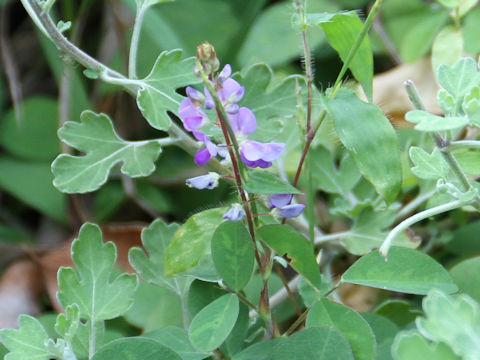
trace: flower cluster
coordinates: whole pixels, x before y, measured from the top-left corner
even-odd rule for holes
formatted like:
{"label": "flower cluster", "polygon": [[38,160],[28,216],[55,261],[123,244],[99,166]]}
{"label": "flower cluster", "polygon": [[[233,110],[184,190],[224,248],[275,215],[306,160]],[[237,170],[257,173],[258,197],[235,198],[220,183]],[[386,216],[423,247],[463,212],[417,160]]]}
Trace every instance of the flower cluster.
{"label": "flower cluster", "polygon": [[[216,94],[227,114],[229,123],[238,141],[241,159],[246,166],[253,168],[257,167],[266,168],[271,166],[273,161],[280,157],[285,147],[285,143],[263,143],[247,139],[247,135],[252,134],[257,129],[257,121],[252,111],[246,107],[240,107],[237,103],[243,98],[245,90],[239,83],[230,77],[232,72],[231,67],[228,63],[211,83],[216,90]],[[212,95],[206,88],[204,94],[189,86],[186,90],[187,97],[180,104],[178,112],[183,121],[184,128],[193,134],[196,140],[203,143],[204,147],[195,154],[194,159],[195,163],[200,166],[205,164],[218,155],[226,157],[225,145],[216,145],[200,128],[210,123],[205,110],[216,108]]]}

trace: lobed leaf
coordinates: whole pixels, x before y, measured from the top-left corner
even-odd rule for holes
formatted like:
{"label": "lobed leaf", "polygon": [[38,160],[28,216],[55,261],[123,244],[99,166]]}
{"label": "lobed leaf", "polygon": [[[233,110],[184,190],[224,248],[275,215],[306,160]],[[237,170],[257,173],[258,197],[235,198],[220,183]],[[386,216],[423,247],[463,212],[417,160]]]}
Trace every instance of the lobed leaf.
{"label": "lobed leaf", "polygon": [[449,347],[443,343],[430,343],[416,331],[412,331],[408,332],[402,332],[396,337],[392,347],[392,351],[395,360],[411,360],[424,359],[447,360],[460,360],[461,358],[455,355]]}
{"label": "lobed leaf", "polygon": [[410,158],[415,166],[411,168],[412,172],[419,178],[429,180],[427,179],[438,180],[439,178],[446,179],[450,168],[448,164],[440,152],[440,150],[436,147],[430,155],[426,151],[419,147],[410,147],[409,152]]}
{"label": "lobed leaf", "polygon": [[59,132],[60,139],[70,146],[86,153],[86,156],[75,156],[64,154],[59,155],[52,164],[52,171],[55,177],[54,184],[60,191],[68,193],[83,193],[93,191],[97,189],[106,182],[111,168],[119,162],[123,162],[121,169],[122,173],[131,177],[149,176],[155,169],[155,162],[161,151],[160,145],[154,141],[140,141],[132,142],[121,139],[115,132],[110,118],[104,114],[96,114],[91,111],[84,111],[81,116],[81,122],[66,122]]}
{"label": "lobed leaf", "polygon": [[63,267],[59,270],[58,277],[59,290],[57,295],[59,301],[64,308],[74,304],[78,305],[81,317],[96,322],[115,318],[125,313],[132,303],[137,284],[137,279],[136,275],[124,273],[114,277],[114,266],[116,259],[116,248],[112,242],[103,243],[101,230],[95,224],[87,223],[81,227],[79,235],[72,244],[72,258],[75,264],[76,269]]}
{"label": "lobed leaf", "polygon": [[479,83],[480,77],[477,71],[477,66],[474,59],[466,57],[461,59],[453,65],[442,65],[436,70],[438,83],[459,102],[465,95],[469,93],[471,89]]}

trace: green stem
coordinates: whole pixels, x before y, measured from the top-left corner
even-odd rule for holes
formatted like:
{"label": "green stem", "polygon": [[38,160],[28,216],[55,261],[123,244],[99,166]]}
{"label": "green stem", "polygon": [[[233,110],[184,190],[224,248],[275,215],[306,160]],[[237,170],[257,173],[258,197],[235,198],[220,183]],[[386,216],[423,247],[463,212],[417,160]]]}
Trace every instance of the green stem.
{"label": "green stem", "polygon": [[144,16],[149,6],[142,6],[137,9],[133,31],[130,45],[129,58],[128,68],[129,74],[129,78],[136,79],[137,77],[136,69],[138,48],[140,37]]}
{"label": "green stem", "polygon": [[464,201],[459,200],[455,200],[423,211],[412,216],[403,221],[394,228],[389,234],[382,244],[380,248],[380,252],[387,262],[387,255],[393,241],[397,235],[404,231],[411,226],[418,222],[433,216],[467,205],[472,203],[472,200]]}
{"label": "green stem", "polygon": [[357,37],[345,60],[341,69],[334,84],[333,89],[330,95],[330,98],[333,98],[341,85],[341,81],[349,67],[351,62],[362,43],[365,37],[370,29],[377,14],[384,0],[376,0],[367,18],[361,31]]}
{"label": "green stem", "polygon": [[473,148],[480,148],[480,141],[476,140],[460,140],[458,141],[454,141],[450,142],[450,147],[453,148],[466,148],[464,147]]}

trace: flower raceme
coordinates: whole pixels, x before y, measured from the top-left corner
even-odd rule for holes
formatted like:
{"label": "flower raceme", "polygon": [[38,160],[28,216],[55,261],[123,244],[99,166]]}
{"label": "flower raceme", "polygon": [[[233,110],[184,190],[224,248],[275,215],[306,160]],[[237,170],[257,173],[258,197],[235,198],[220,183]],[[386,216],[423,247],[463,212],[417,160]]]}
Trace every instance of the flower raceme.
{"label": "flower raceme", "polygon": [[[245,89],[235,80],[230,78],[232,72],[231,67],[227,64],[213,81],[212,84],[216,90],[217,95],[228,116],[228,120],[237,140],[240,145],[239,149],[242,162],[247,166],[253,168],[259,167],[264,168],[270,167],[273,161],[279,158],[284,150],[286,144],[277,142],[265,143],[247,139],[247,135],[254,133],[257,128],[257,122],[254,114],[248,107],[240,107],[237,103],[244,97]],[[191,87],[186,87],[187,96],[180,104],[178,112],[183,121],[184,128],[193,134],[196,140],[203,143],[205,147],[198,151],[194,157],[195,163],[200,166],[205,164],[218,155],[226,157],[228,152],[220,150],[226,145],[217,145],[200,129],[210,123],[205,110],[213,109],[215,105],[213,98],[209,91],[205,89],[204,94]]]}

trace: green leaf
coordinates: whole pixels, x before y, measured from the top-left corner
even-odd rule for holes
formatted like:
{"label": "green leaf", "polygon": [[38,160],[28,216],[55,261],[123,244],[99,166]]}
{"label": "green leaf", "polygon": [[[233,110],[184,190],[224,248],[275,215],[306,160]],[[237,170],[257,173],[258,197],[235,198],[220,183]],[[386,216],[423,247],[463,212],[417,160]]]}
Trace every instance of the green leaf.
{"label": "green leaf", "polygon": [[388,319],[380,315],[373,313],[362,313],[361,316],[367,321],[371,328],[375,336],[376,342],[376,354],[375,359],[388,360],[392,360],[391,347],[393,343],[395,337],[399,330],[395,323]]}
{"label": "green leaf", "polygon": [[461,167],[465,172],[466,174],[471,175],[476,175],[480,174],[480,153],[479,149],[470,149],[461,148],[453,150],[453,153],[459,163]]}
{"label": "green leaf", "polygon": [[328,326],[320,326],[318,327],[312,327],[298,332],[288,338],[287,341],[281,342],[277,345],[266,359],[271,360],[331,360],[338,359],[347,360],[354,359],[352,352],[347,340],[338,330]]}
{"label": "green leaf", "polygon": [[402,332],[396,337],[393,345],[392,346],[392,351],[395,360],[413,360],[424,359],[447,360],[460,360],[461,358],[456,356],[448,346],[442,343],[430,343],[416,331],[411,331],[409,332]]}
{"label": "green leaf", "polygon": [[413,322],[417,316],[421,315],[423,312],[419,309],[412,308],[411,304],[404,300],[390,299],[381,304],[376,308],[375,313],[376,313],[389,319],[395,323],[399,328],[404,328]]}
{"label": "green leaf", "polygon": [[411,169],[414,174],[419,178],[428,180],[430,179],[437,180],[440,178],[446,179],[448,175],[450,169],[448,164],[441,153],[437,146],[430,155],[426,151],[419,147],[411,147],[409,151],[409,155],[414,165]]}
{"label": "green leaf", "polygon": [[[356,12],[349,12],[335,15],[330,21],[319,24],[325,32],[329,43],[339,54],[343,62],[345,62],[349,53],[364,25],[358,16]],[[360,83],[368,99],[371,101],[373,89],[373,56],[368,36],[365,36],[360,46],[349,64],[349,68],[354,76]]]}
{"label": "green leaf", "polygon": [[198,350],[205,351],[211,351],[219,347],[227,337],[232,330],[239,314],[239,305],[238,298],[233,294],[227,294],[214,301],[201,310],[193,319],[189,331],[189,337],[191,342]]}
{"label": "green leaf", "polygon": [[376,344],[373,332],[368,323],[355,311],[345,306],[331,302],[329,299],[324,298],[315,303],[309,312],[306,321],[306,327],[326,325],[336,328],[343,334],[348,341],[353,352],[355,359],[360,360],[370,360],[375,358]]}
{"label": "green leaf", "polygon": [[310,150],[312,157],[311,165],[312,163],[311,171],[318,188],[326,192],[345,195],[351,190],[358,181],[360,177],[360,174],[351,157],[346,155],[341,161],[339,169],[336,168],[332,154],[325,147],[319,147]]}
{"label": "green leaf", "polygon": [[95,197],[93,203],[93,217],[95,222],[102,223],[106,221],[119,210],[120,207],[124,204],[127,199],[124,189],[120,181],[109,181],[95,193]]}
{"label": "green leaf", "polygon": [[239,291],[243,289],[250,279],[252,275],[254,267],[254,262],[255,254],[251,236],[245,226],[240,222],[234,222],[228,221],[219,225],[212,237],[211,250],[215,267],[225,282],[232,290]]}
{"label": "green leaf", "polygon": [[172,326],[168,326],[148,333],[142,334],[142,337],[152,339],[170,348],[180,355],[183,360],[201,360],[209,357],[212,353],[204,352],[200,352],[195,349],[190,342],[187,331],[181,328]]}
{"label": "green leaf", "polygon": [[279,337],[281,338],[276,338],[263,341],[256,343],[248,347],[234,356],[232,360],[266,360],[271,359],[269,356],[275,347],[282,343],[287,342],[289,338],[283,337]]}
{"label": "green leaf", "polygon": [[50,360],[54,355],[46,348],[46,344],[49,338],[45,330],[38,320],[28,315],[20,315],[19,320],[19,329],[4,329],[0,330],[0,338],[3,344],[10,352],[5,356],[4,360]]}
{"label": "green leaf", "polygon": [[149,226],[143,229],[141,237],[143,246],[149,256],[141,248],[137,247],[131,248],[129,252],[129,261],[143,280],[174,291],[177,291],[174,279],[166,278],[164,274],[164,260],[165,252],[175,233],[181,227],[175,223],[167,225],[162,219],[157,219]]}
{"label": "green leaf", "polygon": [[52,170],[55,177],[54,184],[59,190],[68,193],[83,193],[96,190],[107,181],[108,175],[112,167],[119,162],[123,162],[121,169],[122,173],[131,177],[147,176],[155,170],[154,162],[158,157],[161,151],[160,145],[153,141],[145,141],[131,142],[121,139],[115,132],[110,118],[104,114],[96,114],[90,111],[84,111],[81,116],[81,123],[67,121],[59,131],[60,138],[69,145],[85,153],[85,156],[75,156],[63,154],[56,158],[52,165]]}
{"label": "green leaf", "polygon": [[455,282],[458,286],[461,292],[465,293],[472,297],[478,302],[480,302],[480,288],[478,285],[478,277],[480,273],[480,257],[476,257],[469,259],[465,260],[456,265],[450,270],[450,274]]}
{"label": "green leaf", "polygon": [[455,8],[459,6],[462,0],[437,0],[437,2],[448,8]]}
{"label": "green leaf", "polygon": [[432,68],[436,69],[443,64],[452,65],[460,59],[463,51],[463,38],[461,29],[457,28],[456,26],[450,25],[443,28],[435,38],[432,49]]}
{"label": "green leaf", "polygon": [[67,307],[65,313],[62,313],[57,316],[54,328],[57,334],[59,335],[67,341],[72,341],[76,333],[80,323],[80,312],[79,308],[77,304],[73,304],[68,306]]}
{"label": "green leaf", "polygon": [[301,192],[296,188],[280,179],[279,177],[269,172],[263,171],[249,171],[248,174],[248,180],[245,184],[245,188],[248,192],[265,195],[268,194],[300,194]]}
{"label": "green leaf", "polygon": [[428,296],[423,299],[423,307],[426,317],[416,319],[417,327],[421,334],[432,341],[443,342],[449,346],[456,354],[467,360],[480,359],[480,305],[467,295],[449,296],[436,289],[434,289],[429,292]]}
{"label": "green leaf", "polygon": [[221,351],[228,356],[231,357],[239,351],[242,347],[244,343],[247,336],[247,332],[249,327],[249,308],[245,303],[240,302],[240,308],[238,317],[234,327],[225,341],[221,347]]}
{"label": "green leaf", "polygon": [[[378,248],[383,242],[388,234],[385,230],[393,223],[396,209],[387,209],[377,210],[367,205],[354,219],[354,223],[349,232],[349,235],[344,238],[342,242],[350,253],[357,255],[363,255],[369,252],[374,248]],[[394,241],[394,245],[403,247],[416,248],[420,243],[412,240],[404,234],[399,234]]]}
{"label": "green leaf", "polygon": [[437,262],[426,254],[416,250],[399,247],[392,247],[389,253],[388,262],[383,258],[377,250],[362,257],[358,260],[342,275],[341,282],[357,284],[388,290],[421,295],[426,294],[433,288],[437,288],[450,293],[458,291],[457,287],[453,282],[447,271]]}
{"label": "green leaf", "polygon": [[406,113],[405,119],[410,122],[415,123],[415,129],[419,131],[440,131],[451,130],[459,128],[469,124],[469,118],[466,116],[446,116],[444,117],[435,115],[422,110],[413,110]]}
{"label": "green leaf", "polygon": [[151,71],[146,78],[141,81],[142,88],[137,95],[137,104],[140,110],[151,126],[160,130],[168,130],[171,124],[171,120],[167,114],[167,110],[177,114],[182,97],[175,90],[179,88],[200,82],[193,74],[194,60],[192,57],[181,61],[182,50],[173,50],[168,52],[162,52],[157,59]]}
{"label": "green leaf", "polygon": [[80,316],[94,322],[115,318],[125,313],[132,303],[135,290],[137,286],[137,279],[136,275],[124,273],[113,277],[114,267],[117,255],[115,246],[112,242],[102,243],[102,234],[98,226],[87,222],[82,226],[78,237],[72,244],[72,258],[77,269],[61,267],[58,274],[59,289],[57,297],[64,308],[75,303],[79,306]]}
{"label": "green leaf", "polygon": [[33,207],[42,213],[58,221],[65,222],[66,218],[66,196],[57,190],[52,184],[53,177],[51,171],[49,163],[35,162],[27,162],[7,157],[0,157],[0,187],[5,191],[16,197],[29,206]]}
{"label": "green leaf", "polygon": [[226,209],[224,208],[217,208],[204,211],[190,217],[175,233],[165,252],[164,259],[165,276],[181,273],[190,269],[197,265],[202,258],[211,255],[211,240],[214,232],[218,225],[223,221],[222,216]]}
{"label": "green leaf", "polygon": [[389,203],[393,202],[401,187],[402,175],[400,155],[397,138],[394,129],[379,107],[375,105],[362,102],[352,91],[345,88],[340,88],[335,99],[329,100],[327,104],[328,110],[334,121],[336,131],[341,141],[355,161],[358,168],[368,181],[372,183],[378,193]]}
{"label": "green leaf", "polygon": [[477,71],[476,61],[471,58],[463,58],[453,65],[441,65],[437,70],[437,79],[441,86],[456,99],[457,102],[461,100],[465,95],[469,93],[471,89],[479,83],[479,75]]}
{"label": "green leaf", "polygon": [[44,161],[51,161],[60,151],[59,143],[56,134],[58,123],[58,104],[55,99],[41,96],[35,96],[27,99],[20,104],[19,122],[17,122],[15,111],[13,109],[3,115],[0,125],[0,144],[11,154],[27,160]]}
{"label": "green leaf", "polygon": [[98,350],[93,357],[92,360],[109,360],[117,358],[117,359],[140,360],[155,360],[159,359],[166,360],[183,360],[180,356],[168,347],[152,339],[140,337],[133,337],[129,338],[123,338],[112,341]]}
{"label": "green leaf", "polygon": [[287,225],[267,225],[259,228],[258,233],[265,243],[274,250],[281,256],[286,255],[291,259],[290,264],[297,272],[304,276],[309,283],[317,289],[321,289],[321,275],[311,246],[305,238],[299,233]]}

